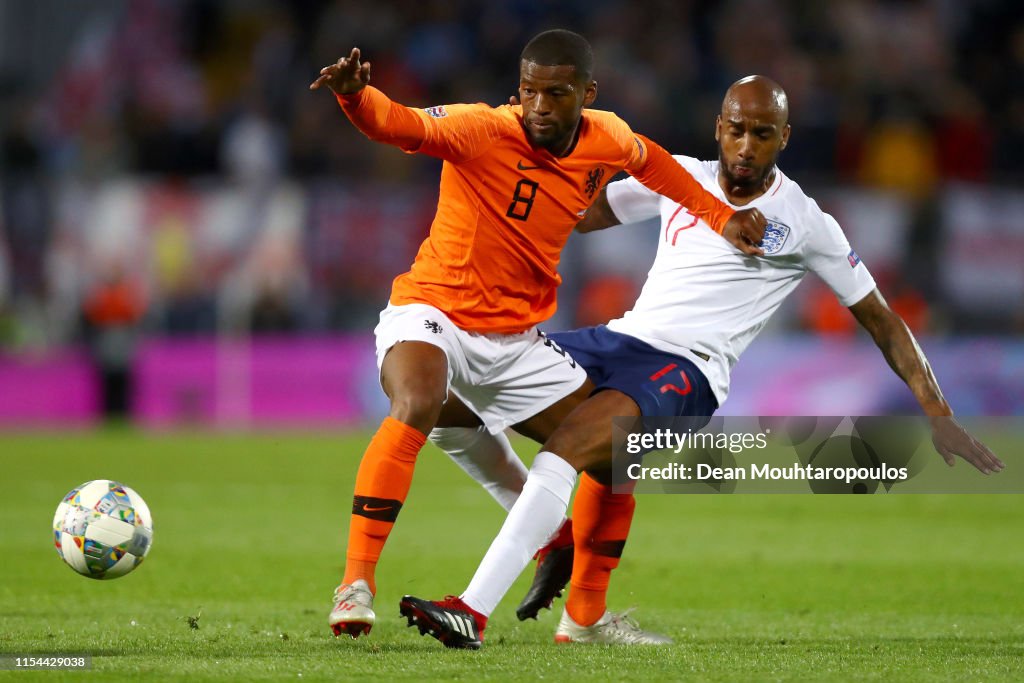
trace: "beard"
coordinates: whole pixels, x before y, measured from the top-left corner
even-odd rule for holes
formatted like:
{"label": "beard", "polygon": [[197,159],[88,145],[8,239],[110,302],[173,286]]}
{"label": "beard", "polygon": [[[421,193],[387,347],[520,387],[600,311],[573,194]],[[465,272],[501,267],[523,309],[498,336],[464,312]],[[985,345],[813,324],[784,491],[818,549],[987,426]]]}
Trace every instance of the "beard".
{"label": "beard", "polygon": [[754,166],[742,166],[752,171],[747,175],[740,175],[735,173],[734,168],[739,165],[727,163],[720,142],[718,146],[720,170],[730,185],[748,189],[766,188],[764,187],[774,168],[778,157],[778,152],[772,157],[771,162],[762,167]]}
{"label": "beard", "polygon": [[567,146],[569,142],[570,136],[574,129],[567,130],[560,126],[556,126],[545,132],[541,133],[527,126],[526,129],[528,135],[534,145],[553,151]]}

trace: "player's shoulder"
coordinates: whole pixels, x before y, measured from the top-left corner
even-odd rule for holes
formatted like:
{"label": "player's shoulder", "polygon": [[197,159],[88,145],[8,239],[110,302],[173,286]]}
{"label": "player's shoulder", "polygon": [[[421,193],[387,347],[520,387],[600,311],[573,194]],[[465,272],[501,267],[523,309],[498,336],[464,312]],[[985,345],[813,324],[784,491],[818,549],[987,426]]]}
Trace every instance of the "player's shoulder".
{"label": "player's shoulder", "polygon": [[607,139],[619,145],[627,143],[631,144],[635,134],[626,122],[613,112],[588,108],[583,110],[582,116],[585,122],[584,134],[595,139]]}
{"label": "player's shoulder", "polygon": [[452,118],[457,119],[462,123],[469,121],[474,121],[484,124],[500,124],[506,127],[513,127],[517,125],[521,117],[521,108],[505,105],[496,107],[479,101],[478,103],[457,103],[432,106],[423,108],[422,112],[431,118],[441,120]]}
{"label": "player's shoulder", "polygon": [[625,126],[629,127],[625,121],[619,116],[613,112],[609,112],[604,110],[593,110],[588,107],[583,112],[583,118],[593,121],[596,125],[607,126]]}
{"label": "player's shoulder", "polygon": [[698,180],[709,178],[713,179],[717,178],[717,161],[707,161],[694,157],[678,154],[673,154],[672,158]]}
{"label": "player's shoulder", "polygon": [[582,117],[600,128],[608,128],[624,126],[628,129],[628,124],[615,113],[610,111],[588,108],[582,110]]}
{"label": "player's shoulder", "polygon": [[804,229],[812,230],[823,228],[829,216],[821,209],[816,200],[806,193],[799,183],[784,173],[781,169],[777,168],[776,171],[779,175],[776,190],[770,192],[775,195],[776,210],[780,210]]}
{"label": "player's shoulder", "polygon": [[786,174],[781,168],[777,167],[774,172],[778,175],[767,191],[769,198],[790,206],[792,210],[801,212],[808,211],[821,211],[814,199],[807,195],[799,183]]}

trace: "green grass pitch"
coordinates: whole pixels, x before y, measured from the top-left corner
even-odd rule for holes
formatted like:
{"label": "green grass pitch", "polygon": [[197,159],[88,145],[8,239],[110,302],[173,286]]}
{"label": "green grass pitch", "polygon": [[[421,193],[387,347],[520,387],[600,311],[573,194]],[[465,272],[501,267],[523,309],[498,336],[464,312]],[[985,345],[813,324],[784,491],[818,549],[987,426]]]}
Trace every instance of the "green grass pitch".
{"label": "green grass pitch", "polygon": [[[528,583],[524,574],[492,618],[480,652],[452,651],[406,627],[396,607],[402,593],[436,598],[463,589],[504,515],[494,502],[432,446],[421,454],[414,486],[378,569],[377,623],[369,638],[335,640],[325,624],[332,590],[339,579],[355,469],[367,435],[148,435],[116,430],[65,436],[0,436],[2,567],[0,586],[0,654],[92,654],[93,670],[40,673],[0,672],[0,679],[93,680],[390,680],[394,679],[621,680],[1024,680],[1024,509],[1020,495],[959,496],[881,495],[859,497],[797,495],[641,496],[629,544],[611,589],[611,608],[639,607],[634,614],[644,627],[672,635],[677,643],[667,648],[618,648],[556,645],[551,641],[558,614],[545,612],[539,622],[519,623],[513,612]],[[128,577],[106,582],[79,577],[60,561],[52,546],[49,522],[62,495],[75,485],[97,477],[121,480],[142,493],[156,520],[153,549],[144,564]],[[522,441],[519,452],[533,454],[531,444]]]}

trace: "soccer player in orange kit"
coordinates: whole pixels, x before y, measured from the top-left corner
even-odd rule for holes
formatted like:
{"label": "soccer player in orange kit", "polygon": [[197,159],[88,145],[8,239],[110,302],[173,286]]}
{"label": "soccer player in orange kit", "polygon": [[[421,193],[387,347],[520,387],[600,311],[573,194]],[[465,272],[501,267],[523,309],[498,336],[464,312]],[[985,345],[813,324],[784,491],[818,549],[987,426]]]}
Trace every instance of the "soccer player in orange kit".
{"label": "soccer player in orange kit", "polygon": [[375,331],[381,385],[390,400],[390,412],[368,446],[358,469],[343,581],[336,591],[329,624],[336,635],[368,633],[374,622],[375,565],[410,488],[416,457],[434,427],[483,427],[492,434],[510,427],[542,443],[592,388],[583,369],[535,329],[555,312],[559,255],[573,229],[606,182],[623,169],[651,189],[684,205],[745,254],[757,254],[766,221],[755,208],[736,212],[709,193],[662,148],[634,132],[613,113],[587,109],[597,97],[590,46],[583,37],[563,29],[540,33],[525,46],[520,61],[519,94],[509,105],[455,104],[414,110],[394,102],[370,84],[370,66],[353,47],[348,57],[324,68],[309,88],[330,87],[350,121],[370,139],[394,145],[407,152],[428,154],[443,159],[437,214],[410,271],[395,278],[389,303]]}

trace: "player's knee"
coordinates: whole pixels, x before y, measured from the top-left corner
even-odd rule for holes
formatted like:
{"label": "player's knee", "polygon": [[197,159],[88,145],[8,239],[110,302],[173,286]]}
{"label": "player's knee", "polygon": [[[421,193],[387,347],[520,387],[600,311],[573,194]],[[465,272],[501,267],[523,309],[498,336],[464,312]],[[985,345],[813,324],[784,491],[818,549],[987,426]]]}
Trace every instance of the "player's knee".
{"label": "player's knee", "polygon": [[609,425],[594,424],[586,415],[574,413],[561,424],[544,443],[544,449],[556,454],[568,462],[579,472],[586,470],[605,468],[610,465],[612,458],[611,430]]}
{"label": "player's knee", "polygon": [[443,396],[435,392],[421,390],[397,391],[391,398],[391,405],[390,416],[395,419],[427,433],[436,425],[443,403]]}
{"label": "player's knee", "polygon": [[593,439],[574,430],[568,430],[558,429],[544,444],[543,450],[554,453],[574,467],[578,472],[598,466],[603,464],[603,448]]}

